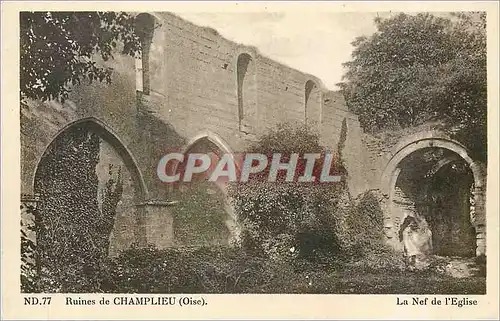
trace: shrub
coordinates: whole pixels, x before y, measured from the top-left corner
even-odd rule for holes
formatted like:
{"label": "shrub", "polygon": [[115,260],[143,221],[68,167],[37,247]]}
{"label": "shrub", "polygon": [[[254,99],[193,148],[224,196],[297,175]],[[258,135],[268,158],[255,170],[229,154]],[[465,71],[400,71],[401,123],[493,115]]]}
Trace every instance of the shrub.
{"label": "shrub", "polygon": [[270,258],[281,260],[292,258],[292,254],[303,257],[312,257],[318,252],[336,252],[338,248],[338,241],[335,233],[336,225],[331,210],[336,204],[336,191],[328,187],[318,188],[305,187],[295,184],[254,183],[238,186],[238,193],[233,199],[237,215],[245,231],[242,236],[242,244],[245,249],[257,255],[263,254]]}
{"label": "shrub", "polygon": [[177,191],[176,198],[180,203],[172,209],[172,214],[174,219],[175,235],[175,244],[182,246],[226,245],[230,235],[226,222],[228,213],[226,213],[224,196],[222,192],[214,183],[199,181],[191,184],[186,184],[182,191]]}
{"label": "shrub", "polygon": [[361,195],[347,207],[341,210],[341,213],[337,215],[341,220],[338,231],[341,242],[343,264],[351,269],[367,271],[392,270],[401,270],[405,268],[403,257],[392,249],[386,242],[386,238],[383,231],[384,227],[383,212],[380,206],[380,202],[376,194],[372,191],[367,191]]}
{"label": "shrub", "polygon": [[343,214],[344,218],[342,234],[343,248],[346,252],[352,255],[362,255],[371,251],[376,250],[385,245],[383,230],[383,214],[378,200],[372,192],[369,191],[359,196],[358,201],[353,201]]}
{"label": "shrub", "polygon": [[484,293],[484,278],[457,279],[428,270],[410,273],[400,273],[401,269],[397,256],[383,248],[366,253],[364,258],[332,267],[331,263],[339,263],[331,260],[324,265],[301,259],[294,260],[292,265],[250,255],[240,248],[173,248],[162,250],[150,248],[133,248],[123,252],[118,258],[110,260],[106,268],[107,274],[102,276],[102,291],[117,293],[380,293]]}
{"label": "shrub", "polygon": [[[336,253],[339,249],[339,241],[336,236],[336,221],[334,215],[340,199],[347,191],[344,180],[337,184],[324,184],[317,182],[306,183],[294,181],[286,183],[283,178],[283,172],[278,172],[278,178],[276,182],[267,182],[269,167],[257,175],[251,176],[249,182],[231,186],[230,193],[237,216],[245,231],[242,235],[242,246],[256,255],[263,255],[278,261],[289,260],[295,257],[299,257],[312,259],[321,253]],[[274,129],[262,136],[256,143],[249,147],[248,152],[266,154],[270,157],[274,153],[281,153],[281,162],[286,162],[292,153],[299,154],[299,159],[296,172],[296,178],[302,174],[305,167],[305,159],[300,158],[304,153],[317,153],[324,156],[327,149],[320,145],[318,135],[304,126],[296,126],[289,124],[280,124]],[[341,162],[337,162],[334,171],[341,175],[345,174],[345,170],[342,166]],[[323,167],[318,165],[313,172],[313,176],[319,177],[320,173],[314,172]],[[320,157],[315,163],[321,165],[324,158]]]}

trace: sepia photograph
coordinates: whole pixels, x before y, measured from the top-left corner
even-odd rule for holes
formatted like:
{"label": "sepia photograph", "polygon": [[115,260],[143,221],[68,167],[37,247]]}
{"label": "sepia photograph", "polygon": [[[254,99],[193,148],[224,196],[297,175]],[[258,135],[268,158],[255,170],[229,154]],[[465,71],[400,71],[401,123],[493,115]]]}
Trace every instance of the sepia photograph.
{"label": "sepia photograph", "polygon": [[486,295],[486,203],[488,152],[487,129],[487,16],[485,11],[415,12],[391,11],[367,12],[178,12],[174,11],[20,11],[19,20],[21,251],[21,293],[71,293],[370,294],[413,294]]}

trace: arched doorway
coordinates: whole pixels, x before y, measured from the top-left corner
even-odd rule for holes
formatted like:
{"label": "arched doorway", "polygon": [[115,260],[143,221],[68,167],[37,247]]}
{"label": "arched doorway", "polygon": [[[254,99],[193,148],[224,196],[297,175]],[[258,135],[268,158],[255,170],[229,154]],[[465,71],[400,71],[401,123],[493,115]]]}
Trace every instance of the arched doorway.
{"label": "arched doorway", "polygon": [[224,154],[232,155],[228,146],[221,138],[212,133],[202,133],[191,140],[182,151],[185,156],[183,163],[178,165],[173,172],[182,173],[189,154],[194,153],[200,153],[209,155],[212,162],[211,168],[203,173],[195,174],[190,182],[179,182],[174,185],[173,194],[176,199],[180,201],[172,210],[174,218],[174,245],[179,246],[208,246],[212,245],[221,246],[229,245],[237,241],[239,230],[227,193],[226,183],[218,181],[214,182],[207,181],[211,172]]}
{"label": "arched doorway", "polygon": [[36,238],[38,259],[37,265],[41,281],[42,288],[48,291],[89,291],[97,286],[95,274],[99,272],[99,263],[109,255],[115,255],[137,241],[142,232],[139,225],[141,213],[136,211],[136,204],[144,202],[147,192],[141,174],[132,155],[115,134],[101,122],[94,118],[86,118],[70,124],[61,130],[47,147],[37,166],[34,178],[34,190],[40,197],[36,210],[35,221],[37,228]]}
{"label": "arched doorway", "polygon": [[461,144],[435,132],[416,135],[405,140],[394,148],[381,179],[381,186],[388,199],[386,206],[386,234],[391,244],[397,248],[401,248],[397,235],[405,213],[411,212],[419,216],[430,229],[433,236],[433,253],[437,255],[458,256],[464,256],[485,255],[485,239],[484,178],[481,166],[470,157],[468,151]]}

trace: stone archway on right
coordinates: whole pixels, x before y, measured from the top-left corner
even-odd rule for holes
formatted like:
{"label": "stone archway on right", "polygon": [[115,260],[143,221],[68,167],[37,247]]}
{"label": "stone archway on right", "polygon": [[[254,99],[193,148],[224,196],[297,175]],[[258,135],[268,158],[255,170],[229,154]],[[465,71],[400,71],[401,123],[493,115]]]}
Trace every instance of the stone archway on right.
{"label": "stone archway on right", "polygon": [[389,155],[381,179],[381,190],[386,196],[384,228],[389,243],[397,249],[403,249],[398,237],[399,229],[406,213],[410,212],[419,216],[432,232],[433,254],[443,256],[454,256],[465,257],[486,255],[486,219],[485,200],[486,174],[483,165],[471,158],[470,153],[463,145],[439,132],[429,131],[405,139],[395,146]]}

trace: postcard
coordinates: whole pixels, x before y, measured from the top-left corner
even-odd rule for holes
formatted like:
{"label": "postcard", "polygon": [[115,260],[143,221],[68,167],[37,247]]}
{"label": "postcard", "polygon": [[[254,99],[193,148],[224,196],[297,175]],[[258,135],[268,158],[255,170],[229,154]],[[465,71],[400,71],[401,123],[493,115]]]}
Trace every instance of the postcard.
{"label": "postcard", "polygon": [[498,2],[189,2],[11,2],[2,2],[2,319],[121,319],[125,320],[210,319],[494,319],[499,317],[498,276],[498,57]]}

